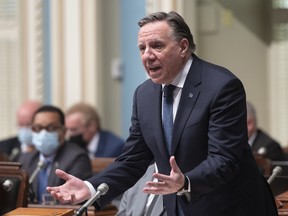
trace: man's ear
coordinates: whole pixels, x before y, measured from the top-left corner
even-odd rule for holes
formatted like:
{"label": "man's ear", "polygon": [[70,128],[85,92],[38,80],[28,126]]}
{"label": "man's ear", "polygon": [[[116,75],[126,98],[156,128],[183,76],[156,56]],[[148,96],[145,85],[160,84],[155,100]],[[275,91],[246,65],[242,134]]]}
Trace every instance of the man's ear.
{"label": "man's ear", "polygon": [[179,45],[181,49],[181,57],[185,57],[186,56],[188,51],[189,51],[189,43],[187,39],[185,38],[183,38],[179,43]]}

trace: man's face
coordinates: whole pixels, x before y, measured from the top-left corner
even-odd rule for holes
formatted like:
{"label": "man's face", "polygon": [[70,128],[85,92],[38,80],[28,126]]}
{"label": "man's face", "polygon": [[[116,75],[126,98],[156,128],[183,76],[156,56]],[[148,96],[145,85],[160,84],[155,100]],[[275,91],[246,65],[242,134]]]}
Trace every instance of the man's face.
{"label": "man's face", "polygon": [[248,138],[250,138],[255,131],[256,129],[255,121],[254,118],[248,116],[247,119],[247,126],[248,134]]}
{"label": "man's face", "polygon": [[94,126],[92,129],[92,125],[85,122],[84,123],[84,119],[81,113],[78,112],[67,115],[65,118],[65,125],[67,129],[67,135],[68,137],[75,136],[81,134],[82,134],[82,139],[83,137],[84,141],[89,142],[92,138],[96,130],[94,130]]}
{"label": "man's face", "polygon": [[66,133],[65,127],[61,124],[58,113],[54,112],[40,112],[35,115],[34,120],[32,126],[32,130],[35,132],[39,132],[43,129],[47,130],[49,132],[57,132],[59,137],[59,142],[62,143],[64,142],[65,136],[65,131]]}
{"label": "man's face", "polygon": [[23,109],[22,109],[17,112],[17,123],[18,127],[30,127],[32,122],[33,112],[29,111],[31,110]]}
{"label": "man's face", "polygon": [[186,62],[185,63],[185,58],[187,51],[189,45],[186,39],[182,39],[182,41],[178,42],[173,37],[171,29],[165,21],[149,23],[140,28],[138,35],[138,47],[140,51],[140,55],[144,66],[147,73],[153,82],[159,84],[166,84],[171,83],[181,70]]}

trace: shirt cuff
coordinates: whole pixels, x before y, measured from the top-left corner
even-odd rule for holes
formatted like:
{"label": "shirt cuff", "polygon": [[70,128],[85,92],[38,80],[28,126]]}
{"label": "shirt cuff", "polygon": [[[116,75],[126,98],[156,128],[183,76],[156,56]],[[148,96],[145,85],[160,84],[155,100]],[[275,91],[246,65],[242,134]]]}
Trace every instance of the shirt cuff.
{"label": "shirt cuff", "polygon": [[192,200],[191,199],[190,193],[191,191],[191,187],[190,180],[186,175],[185,177],[185,181],[184,188],[176,193],[178,194],[176,195],[180,196],[185,195],[188,201]]}
{"label": "shirt cuff", "polygon": [[87,181],[84,181],[84,182],[87,186],[88,187],[91,194],[91,198],[95,193],[96,195],[96,190],[95,189],[91,183]]}

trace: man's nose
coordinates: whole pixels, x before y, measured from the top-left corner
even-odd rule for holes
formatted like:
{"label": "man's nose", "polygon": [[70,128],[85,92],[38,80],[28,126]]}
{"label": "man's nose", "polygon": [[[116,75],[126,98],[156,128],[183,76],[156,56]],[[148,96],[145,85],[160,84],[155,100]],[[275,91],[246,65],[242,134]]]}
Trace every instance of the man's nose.
{"label": "man's nose", "polygon": [[143,54],[142,57],[144,60],[151,60],[155,59],[155,56],[153,50],[149,49],[146,49]]}

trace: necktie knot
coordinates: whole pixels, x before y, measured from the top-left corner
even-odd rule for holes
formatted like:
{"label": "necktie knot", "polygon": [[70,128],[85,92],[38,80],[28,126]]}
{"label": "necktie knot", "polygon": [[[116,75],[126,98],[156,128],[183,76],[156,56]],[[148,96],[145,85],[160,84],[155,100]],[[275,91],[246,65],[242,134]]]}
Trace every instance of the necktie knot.
{"label": "necktie knot", "polygon": [[44,165],[42,169],[44,170],[48,170],[47,169],[52,163],[52,161],[50,160],[44,160]]}
{"label": "necktie knot", "polygon": [[164,91],[164,97],[171,98],[173,98],[173,93],[176,87],[177,86],[175,86],[171,84],[167,85],[165,85],[164,88],[163,93]]}

